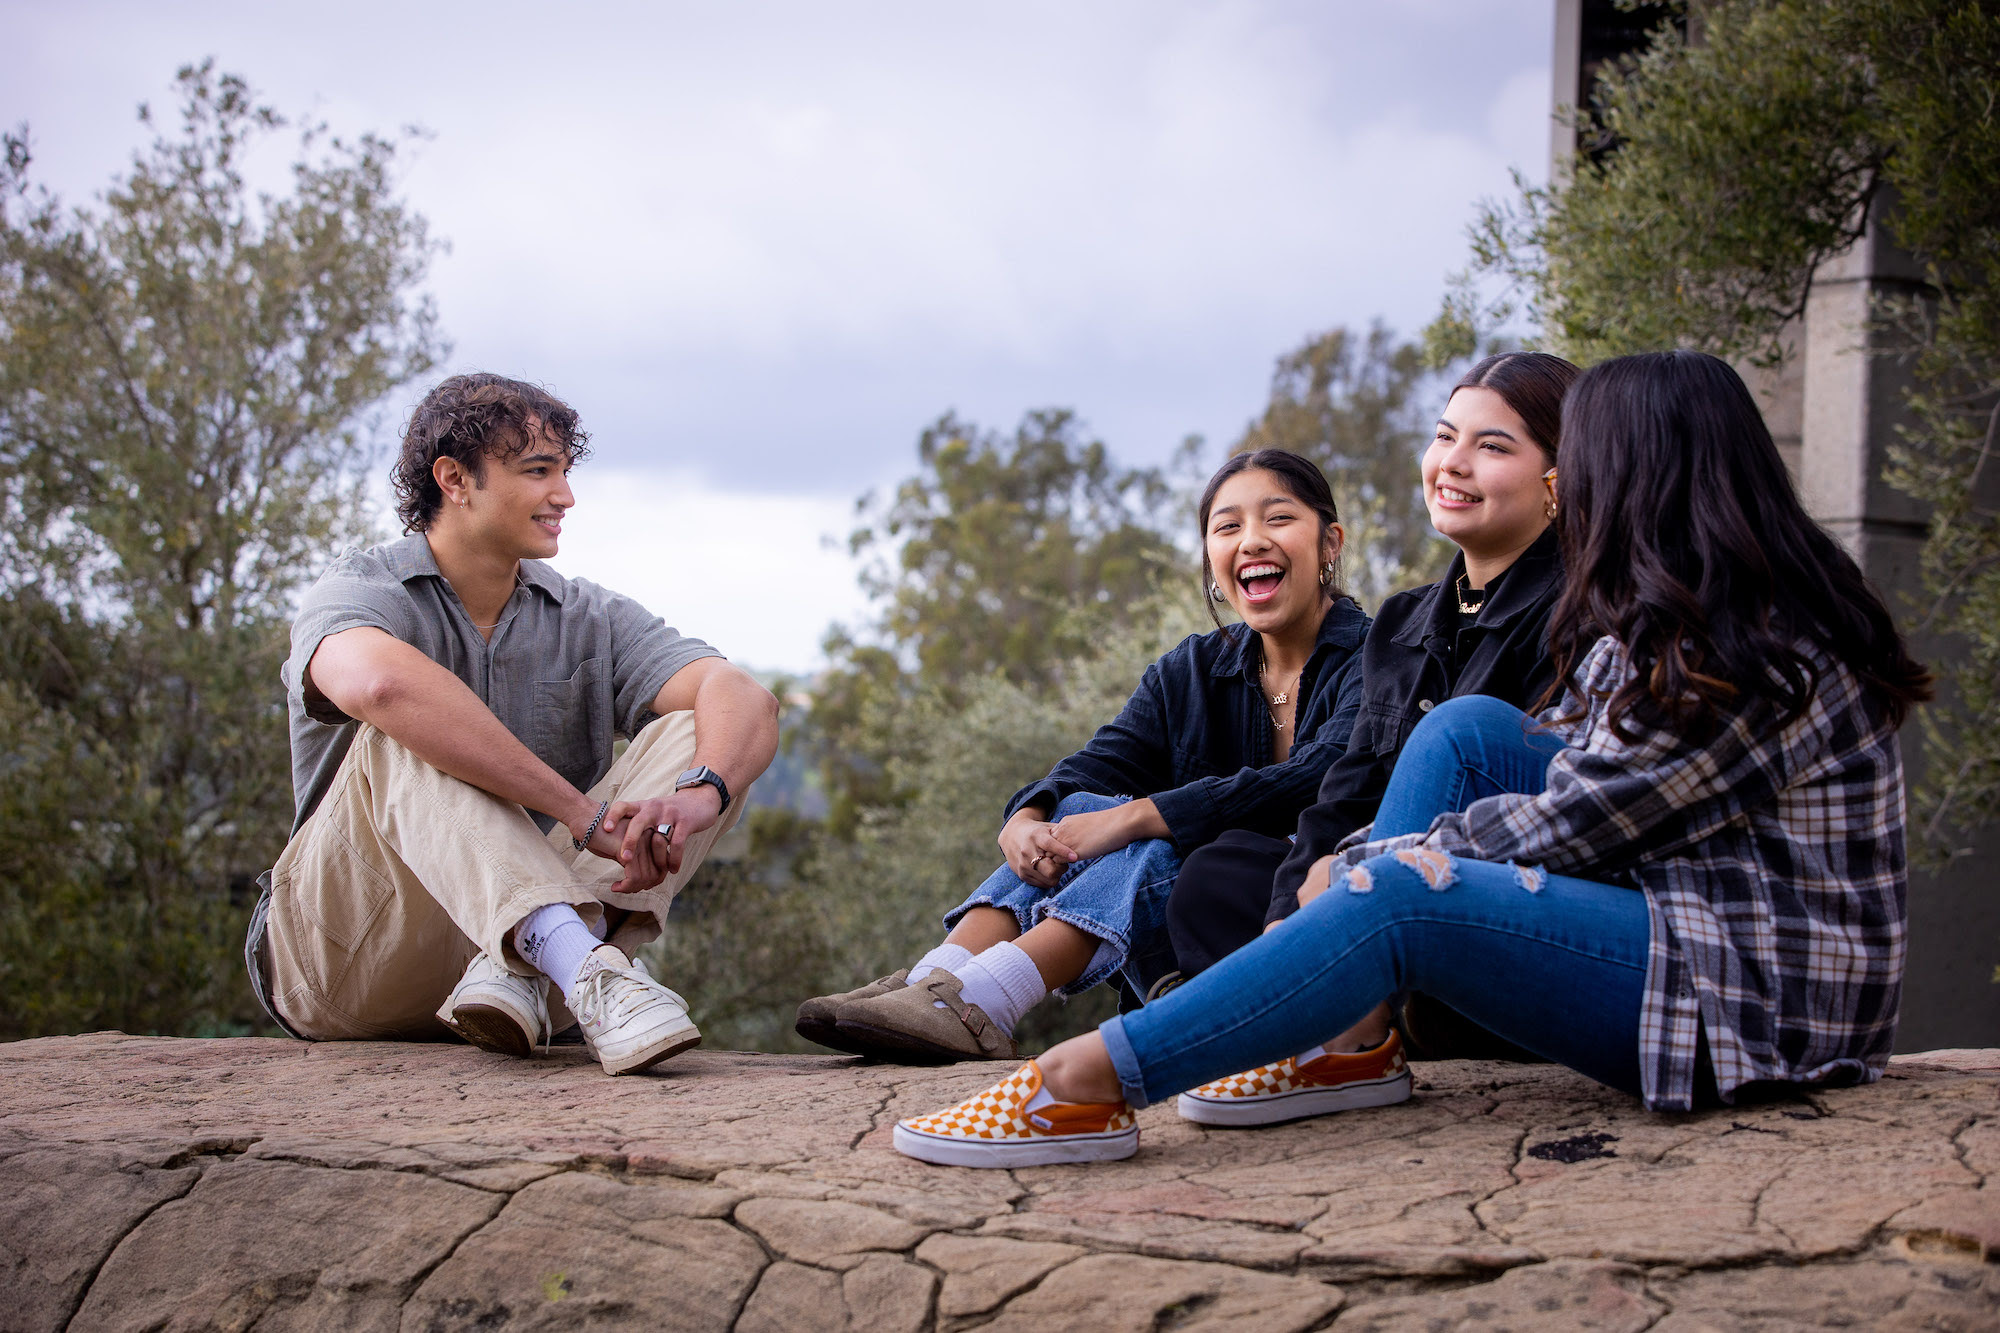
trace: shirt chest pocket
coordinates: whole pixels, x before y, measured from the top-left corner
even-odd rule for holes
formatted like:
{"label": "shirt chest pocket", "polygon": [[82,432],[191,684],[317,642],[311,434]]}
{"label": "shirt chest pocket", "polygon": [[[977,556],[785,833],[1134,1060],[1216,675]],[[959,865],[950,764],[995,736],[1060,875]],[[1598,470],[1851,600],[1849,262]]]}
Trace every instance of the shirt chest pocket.
{"label": "shirt chest pocket", "polygon": [[1390,759],[1399,754],[1412,731],[1428,710],[1415,701],[1406,703],[1366,705],[1357,720],[1349,747],[1384,759]]}
{"label": "shirt chest pocket", "polygon": [[579,790],[587,790],[610,764],[613,729],[610,679],[605,658],[586,659],[567,680],[534,681],[530,684],[529,713],[525,739],[530,749]]}

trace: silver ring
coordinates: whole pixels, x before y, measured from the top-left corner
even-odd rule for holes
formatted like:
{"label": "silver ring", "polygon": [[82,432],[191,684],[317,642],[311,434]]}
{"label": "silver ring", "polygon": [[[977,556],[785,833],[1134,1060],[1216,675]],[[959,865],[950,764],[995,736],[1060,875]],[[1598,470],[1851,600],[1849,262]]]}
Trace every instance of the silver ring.
{"label": "silver ring", "polygon": [[657,825],[652,828],[650,832],[671,840],[671,834],[674,826],[671,822],[666,824]]}

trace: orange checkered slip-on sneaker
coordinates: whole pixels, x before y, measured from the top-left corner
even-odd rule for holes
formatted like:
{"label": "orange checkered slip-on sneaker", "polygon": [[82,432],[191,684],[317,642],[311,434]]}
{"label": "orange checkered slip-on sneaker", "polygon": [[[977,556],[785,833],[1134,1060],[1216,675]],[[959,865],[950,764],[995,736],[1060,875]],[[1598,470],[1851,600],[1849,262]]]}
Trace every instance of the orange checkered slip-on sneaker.
{"label": "orange checkered slip-on sneaker", "polygon": [[1054,1101],[1043,1093],[1041,1071],[1032,1059],[1001,1083],[948,1110],[901,1121],[893,1129],[893,1144],[898,1151],[920,1160],[943,1165],[1002,1168],[1123,1159],[1137,1152],[1138,1132],[1133,1114],[1123,1101],[1106,1104],[1073,1104]]}
{"label": "orange checkered slip-on sneaker", "polygon": [[1391,1105],[1411,1097],[1411,1078],[1398,1033],[1392,1031],[1385,1042],[1370,1050],[1349,1054],[1324,1052],[1303,1061],[1290,1058],[1207,1084],[1178,1097],[1179,1115],[1191,1121],[1218,1126],[1252,1126],[1273,1124],[1351,1109]]}

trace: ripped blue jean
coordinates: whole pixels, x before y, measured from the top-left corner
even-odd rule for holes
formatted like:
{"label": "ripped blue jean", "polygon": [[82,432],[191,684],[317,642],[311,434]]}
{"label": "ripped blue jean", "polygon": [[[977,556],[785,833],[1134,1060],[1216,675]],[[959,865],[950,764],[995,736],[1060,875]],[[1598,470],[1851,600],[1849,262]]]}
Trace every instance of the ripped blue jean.
{"label": "ripped blue jean", "polygon": [[[1180,869],[1180,858],[1170,841],[1146,838],[1113,852],[1069,865],[1052,890],[1029,885],[1003,863],[965,901],[944,916],[947,931],[975,906],[992,906],[1012,913],[1022,934],[1049,917],[1066,922],[1103,941],[1082,976],[1059,990],[1065,996],[1078,994],[1121,973],[1136,994],[1141,995],[1174,965],[1166,929],[1165,906]],[[1111,808],[1131,798],[1078,793],[1062,798],[1051,819]]]}
{"label": "ripped blue jean", "polygon": [[[1635,1095],[1640,1091],[1638,1028],[1650,947],[1649,913],[1642,893],[1542,871],[1418,851],[1376,856],[1357,866],[1283,924],[1142,1009],[1107,1021],[1100,1030],[1128,1101],[1137,1108],[1220,1077],[1295,1054],[1351,1027],[1398,990],[1419,990],[1527,1050]],[[1382,804],[1388,808],[1407,759],[1419,758],[1407,783],[1425,784],[1442,801],[1454,786],[1476,798],[1478,783],[1456,783],[1442,756],[1527,747],[1504,767],[1539,789],[1551,748],[1519,726],[1524,714],[1494,700],[1466,698],[1441,705],[1412,733]],[[1427,829],[1431,820],[1413,803],[1398,818]]]}

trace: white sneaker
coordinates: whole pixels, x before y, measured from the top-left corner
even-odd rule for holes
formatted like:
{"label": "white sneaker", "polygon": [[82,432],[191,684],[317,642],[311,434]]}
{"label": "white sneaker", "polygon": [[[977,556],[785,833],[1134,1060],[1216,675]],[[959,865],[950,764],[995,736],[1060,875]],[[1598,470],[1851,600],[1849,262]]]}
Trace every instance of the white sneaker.
{"label": "white sneaker", "polygon": [[482,951],[471,962],[436,1016],[450,1029],[480,1049],[526,1058],[547,1039],[550,1021],[545,998],[548,981],[543,976],[523,977],[515,975]]}
{"label": "white sneaker", "polygon": [[600,945],[579,968],[574,1011],[588,1047],[609,1074],[616,1075],[641,1070],[700,1044],[701,1037],[680,996],[652,978],[614,946]]}

